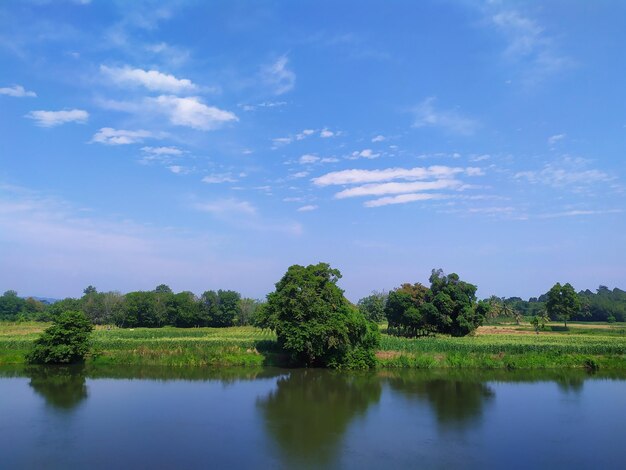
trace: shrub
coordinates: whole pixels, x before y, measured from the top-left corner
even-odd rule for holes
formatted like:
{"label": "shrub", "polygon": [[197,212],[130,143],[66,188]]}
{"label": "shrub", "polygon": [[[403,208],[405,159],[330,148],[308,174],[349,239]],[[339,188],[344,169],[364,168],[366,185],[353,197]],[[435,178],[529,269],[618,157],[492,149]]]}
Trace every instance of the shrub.
{"label": "shrub", "polygon": [[55,319],[53,325],[46,329],[34,343],[34,347],[26,356],[27,362],[34,364],[65,364],[82,362],[89,351],[90,345],[90,335],[93,327],[83,312],[73,311],[65,311]]}

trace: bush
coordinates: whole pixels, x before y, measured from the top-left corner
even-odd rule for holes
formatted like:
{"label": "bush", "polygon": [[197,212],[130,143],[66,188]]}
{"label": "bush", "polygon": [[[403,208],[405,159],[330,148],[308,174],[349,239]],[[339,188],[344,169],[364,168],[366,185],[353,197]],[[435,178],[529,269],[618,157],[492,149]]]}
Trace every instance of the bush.
{"label": "bush", "polygon": [[89,351],[90,345],[90,335],[93,327],[83,312],[73,311],[65,311],[55,319],[53,325],[46,329],[34,343],[34,347],[26,356],[27,362],[33,364],[66,364],[82,362]]}

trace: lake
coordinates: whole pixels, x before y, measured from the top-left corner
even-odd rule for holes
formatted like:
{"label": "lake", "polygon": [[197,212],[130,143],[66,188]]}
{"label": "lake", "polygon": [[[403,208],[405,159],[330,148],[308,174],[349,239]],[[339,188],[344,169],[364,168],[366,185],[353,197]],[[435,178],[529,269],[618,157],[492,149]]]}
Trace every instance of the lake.
{"label": "lake", "polygon": [[483,371],[380,371],[364,373],[343,373],[321,370],[256,369],[252,370],[225,369],[99,368],[0,368],[0,468],[185,468],[462,468],[626,468],[626,374],[598,372],[592,376],[582,371],[528,372]]}

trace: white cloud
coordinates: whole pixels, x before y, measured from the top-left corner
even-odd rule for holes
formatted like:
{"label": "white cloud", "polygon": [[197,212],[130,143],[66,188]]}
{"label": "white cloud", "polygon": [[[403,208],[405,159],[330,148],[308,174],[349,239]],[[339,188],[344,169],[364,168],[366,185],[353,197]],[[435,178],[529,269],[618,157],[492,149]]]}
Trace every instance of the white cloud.
{"label": "white cloud", "polygon": [[478,176],[482,174],[481,168],[470,167],[466,168],[441,166],[431,166],[429,167],[401,168],[391,168],[376,170],[369,170],[353,169],[331,172],[313,179],[314,184],[321,186],[335,185],[358,184],[389,181],[396,179],[411,180],[419,180],[431,178],[441,179],[454,177],[452,176],[464,173],[470,176]]}
{"label": "white cloud", "polygon": [[263,68],[262,72],[262,76],[266,84],[273,89],[274,94],[279,95],[286,93],[293,89],[295,85],[296,76],[295,73],[287,68],[288,62],[287,56],[281,56],[272,64]]}
{"label": "white cloud", "polygon": [[336,163],[340,161],[338,158],[332,157],[325,157],[320,160],[320,163]]}
{"label": "white cloud", "polygon": [[171,165],[167,167],[172,173],[177,174],[187,174],[191,172],[189,171],[192,171],[185,167],[178,165]]}
{"label": "white cloud", "polygon": [[313,211],[319,208],[318,207],[317,205],[306,205],[301,207],[300,207],[296,210],[299,212],[304,212]]}
{"label": "white cloud", "polygon": [[556,134],[558,135],[553,135],[548,138],[548,144],[553,145],[559,141],[563,140],[566,136],[566,134]]}
{"label": "white cloud", "polygon": [[292,175],[295,178],[302,178],[308,176],[309,172],[305,171],[300,171],[302,172],[297,172]]}
{"label": "white cloud", "polygon": [[193,92],[197,90],[197,86],[187,79],[179,79],[172,75],[162,73],[155,70],[145,70],[137,68],[135,69],[127,66],[123,67],[109,67],[101,65],[99,70],[114,83],[118,85],[142,86],[152,91],[171,93],[177,93]]}
{"label": "white cloud", "polygon": [[350,157],[347,158],[352,159],[356,159],[360,158],[373,159],[380,157],[380,153],[374,153],[372,149],[365,149],[361,151],[356,151],[352,153]]}
{"label": "white cloud", "polygon": [[302,140],[311,135],[316,131],[312,129],[305,129],[300,133],[296,134],[296,140]]}
{"label": "white cloud", "polygon": [[35,120],[37,125],[43,127],[52,127],[71,122],[83,124],[88,120],[89,114],[87,111],[76,109],[70,109],[72,110],[50,111],[38,110],[29,112],[25,117]]}
{"label": "white cloud", "polygon": [[170,156],[175,156],[182,155],[183,151],[175,147],[151,147],[147,146],[140,149],[144,152],[152,155],[163,156],[167,155]]}
{"label": "white cloud", "polygon": [[325,128],[320,131],[320,137],[323,138],[328,138],[336,136],[338,133],[328,130],[330,129]]}
{"label": "white cloud", "polygon": [[370,196],[379,196],[389,194],[395,194],[414,193],[422,191],[449,189],[458,189],[463,185],[459,180],[441,179],[436,181],[404,182],[394,182],[369,184],[346,189],[335,194],[335,199],[342,199],[351,197]]}
{"label": "white cloud", "polygon": [[371,140],[373,143],[385,141],[387,139],[382,135],[378,135],[371,139]]}
{"label": "white cloud", "polygon": [[438,110],[434,108],[435,97],[429,97],[415,108],[415,119],[412,126],[417,128],[428,127],[435,127],[451,133],[466,136],[473,135],[480,127],[477,121],[466,117],[454,110]]}
{"label": "white cloud", "polygon": [[397,204],[402,204],[411,202],[431,200],[443,199],[447,196],[439,194],[419,193],[416,194],[404,194],[397,196],[389,197],[385,197],[365,202],[364,206],[369,208]]}
{"label": "white cloud", "polygon": [[289,144],[294,140],[290,137],[279,137],[281,138],[277,138],[271,139],[275,149],[276,147],[287,145]]}
{"label": "white cloud", "polygon": [[231,198],[226,199],[220,199],[212,201],[194,203],[194,208],[203,212],[207,212],[218,215],[238,213],[252,215],[256,213],[256,209],[252,204],[247,201],[243,201]]}
{"label": "white cloud", "polygon": [[206,176],[202,178],[202,182],[211,184],[232,183],[236,182],[238,180],[230,173],[224,173],[220,174],[214,174]]}
{"label": "white cloud", "polygon": [[147,102],[154,105],[156,108],[168,116],[171,123],[175,125],[185,126],[201,130],[212,130],[218,128],[225,123],[238,120],[237,116],[231,112],[222,110],[216,107],[204,105],[198,97],[187,97],[183,98],[171,95],[162,95],[155,98],[147,98]]}
{"label": "white cloud", "polygon": [[37,96],[35,92],[25,90],[23,86],[19,85],[15,85],[11,87],[6,87],[0,88],[0,94],[6,95],[14,97],[35,97]]}
{"label": "white cloud", "polygon": [[300,164],[311,164],[319,161],[321,159],[320,158],[314,155],[308,154],[306,154],[301,156],[298,160]]}
{"label": "white cloud", "polygon": [[161,95],[157,97],[148,97],[138,101],[98,100],[98,104],[103,108],[135,114],[145,120],[154,119],[156,115],[165,115],[173,125],[184,126],[200,130],[214,130],[229,122],[238,121],[238,117],[234,113],[204,104],[200,98],[195,96],[179,97],[172,95]]}
{"label": "white cloud", "polygon": [[138,143],[148,138],[160,138],[159,135],[146,130],[138,130],[134,131],[109,128],[102,128],[92,137],[91,143],[99,143],[107,145],[124,145]]}
{"label": "white cloud", "polygon": [[533,184],[539,183],[555,187],[570,187],[579,188],[613,180],[614,178],[605,172],[595,169],[588,169],[587,161],[581,158],[565,157],[559,161],[546,163],[542,169],[538,171],[527,171],[515,173],[515,179],[524,179]]}

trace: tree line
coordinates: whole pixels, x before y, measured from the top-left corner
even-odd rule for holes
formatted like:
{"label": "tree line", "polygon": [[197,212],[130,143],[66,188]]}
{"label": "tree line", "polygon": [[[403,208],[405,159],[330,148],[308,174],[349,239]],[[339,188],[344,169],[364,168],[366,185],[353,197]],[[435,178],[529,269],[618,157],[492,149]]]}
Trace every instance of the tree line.
{"label": "tree line", "polygon": [[[51,321],[65,311],[82,311],[95,324],[115,324],[122,327],[155,327],[167,325],[186,327],[201,326],[226,326],[255,324],[255,318],[264,301],[243,297],[237,292],[230,290],[207,291],[199,297],[187,291],[174,294],[167,285],[161,284],[152,291],[139,291],[122,294],[118,292],[99,292],[92,286],[85,288],[82,298],[68,298],[50,303],[30,297],[20,298],[15,290],[7,290],[0,298],[0,320],[17,321]],[[418,283],[405,283],[390,292],[374,292],[358,301],[357,308],[369,319],[378,323],[388,320],[390,325],[417,334],[426,334],[442,321],[426,311],[432,303],[439,292],[428,294],[428,288]],[[626,322],[626,291],[601,285],[594,293],[589,289],[575,293],[580,305],[569,315],[568,320],[581,321]],[[554,321],[562,319],[554,309],[549,313],[547,307],[549,292],[523,301],[520,297],[500,297],[492,296],[478,303],[486,303],[482,311],[487,320],[503,318],[520,320],[541,317]],[[468,299],[475,299],[474,294],[467,291]],[[459,289],[467,289],[468,285],[460,284]],[[419,318],[415,316],[421,310]],[[450,278],[445,283],[450,284]]]}
{"label": "tree line", "polygon": [[136,291],[123,294],[116,292],[99,292],[91,285],[86,288],[81,298],[68,298],[52,303],[47,303],[31,298],[21,299],[15,291],[7,291],[0,298],[0,320],[18,320],[52,321],[67,311],[80,311],[94,324],[112,324],[122,327],[160,327],[164,326],[189,327],[224,327],[252,324],[257,310],[262,303],[255,299],[241,297],[240,293],[230,290],[205,291],[200,297],[189,291],[174,293],[169,286],[163,284],[150,291]]}

